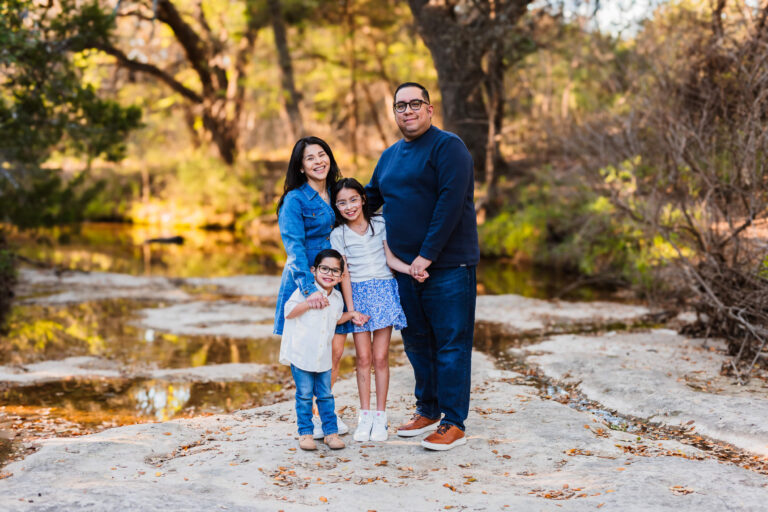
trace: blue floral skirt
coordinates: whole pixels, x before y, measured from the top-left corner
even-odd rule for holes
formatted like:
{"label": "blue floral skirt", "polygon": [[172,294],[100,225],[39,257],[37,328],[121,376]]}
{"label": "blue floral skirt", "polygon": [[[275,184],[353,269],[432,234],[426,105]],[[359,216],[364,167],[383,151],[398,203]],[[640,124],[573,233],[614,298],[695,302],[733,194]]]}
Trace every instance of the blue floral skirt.
{"label": "blue floral skirt", "polygon": [[352,298],[356,311],[370,316],[370,320],[362,326],[353,325],[353,332],[370,332],[387,327],[392,326],[397,330],[401,330],[407,326],[405,315],[401,306],[397,281],[393,279],[375,279],[359,282],[352,282]]}

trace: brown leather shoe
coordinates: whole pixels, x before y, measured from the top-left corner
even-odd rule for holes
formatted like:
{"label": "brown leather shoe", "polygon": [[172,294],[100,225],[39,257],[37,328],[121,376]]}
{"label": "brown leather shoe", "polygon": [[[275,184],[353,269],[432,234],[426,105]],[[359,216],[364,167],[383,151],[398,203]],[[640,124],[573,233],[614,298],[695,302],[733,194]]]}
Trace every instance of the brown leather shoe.
{"label": "brown leather shoe", "polygon": [[396,434],[401,437],[412,437],[426,432],[435,430],[439,423],[439,419],[429,419],[417,413],[415,413],[409,421],[399,426]]}
{"label": "brown leather shoe", "polygon": [[313,451],[317,449],[317,446],[313,439],[313,435],[309,434],[299,436],[299,447],[303,450],[309,451]]}
{"label": "brown leather shoe", "polygon": [[441,451],[448,450],[461,445],[466,444],[466,438],[464,432],[456,426],[448,424],[441,424],[434,433],[431,434],[421,441],[422,446],[428,449]]}
{"label": "brown leather shoe", "polygon": [[339,438],[338,434],[334,433],[324,437],[324,442],[327,446],[333,450],[336,450],[345,448],[345,443]]}

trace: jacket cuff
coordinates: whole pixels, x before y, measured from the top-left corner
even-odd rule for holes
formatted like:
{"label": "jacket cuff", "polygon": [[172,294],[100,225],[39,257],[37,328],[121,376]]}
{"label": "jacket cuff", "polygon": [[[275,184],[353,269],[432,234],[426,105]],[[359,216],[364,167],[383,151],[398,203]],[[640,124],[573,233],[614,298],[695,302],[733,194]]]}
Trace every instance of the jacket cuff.
{"label": "jacket cuff", "polygon": [[307,297],[318,290],[314,283],[306,283],[301,286],[301,290],[302,294],[305,298]]}

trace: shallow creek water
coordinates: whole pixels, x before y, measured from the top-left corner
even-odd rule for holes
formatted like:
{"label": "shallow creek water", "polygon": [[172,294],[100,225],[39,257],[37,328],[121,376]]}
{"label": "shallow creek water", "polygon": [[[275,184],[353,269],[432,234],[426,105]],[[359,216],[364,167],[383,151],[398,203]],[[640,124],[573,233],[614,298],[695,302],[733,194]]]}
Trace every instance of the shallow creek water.
{"label": "shallow creek water", "polygon": [[[288,369],[276,364],[280,341],[273,339],[230,338],[222,336],[186,336],[139,327],[139,310],[169,305],[156,300],[111,299],[57,305],[24,303],[22,297],[11,313],[9,335],[0,339],[0,364],[17,366],[78,356],[94,356],[119,368],[124,377],[89,379],[74,378],[26,386],[0,384],[0,465],[19,449],[20,443],[46,437],[80,435],[119,425],[233,411],[290,398],[292,383]],[[59,267],[147,276],[192,277],[213,277],[249,274],[280,274],[282,249],[268,244],[257,245],[221,232],[184,232],[184,245],[145,245],[143,240],[169,234],[156,230],[110,225],[85,225],[80,231],[54,230],[39,233],[34,237],[18,234],[10,238],[23,256]],[[503,261],[483,261],[478,269],[478,292],[492,294],[511,293],[538,298],[549,298],[569,284],[568,277],[530,269],[518,269]],[[172,380],[138,377],[144,369],[196,368],[229,363],[254,363],[270,367],[259,379],[231,382],[210,382],[192,379]],[[477,347],[504,362],[504,353],[486,329],[477,328]],[[566,297],[577,300],[606,298],[610,292],[580,287]],[[354,372],[354,348],[349,340],[340,370],[343,377]],[[390,360],[393,365],[406,363],[401,342],[393,342]],[[219,298],[205,291],[187,290],[195,300],[215,300]]]}

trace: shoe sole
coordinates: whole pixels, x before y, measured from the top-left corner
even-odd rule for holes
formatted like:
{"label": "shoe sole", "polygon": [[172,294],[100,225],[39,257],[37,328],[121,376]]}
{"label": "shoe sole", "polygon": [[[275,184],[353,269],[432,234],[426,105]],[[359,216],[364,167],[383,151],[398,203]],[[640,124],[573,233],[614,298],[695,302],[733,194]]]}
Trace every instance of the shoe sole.
{"label": "shoe sole", "polygon": [[466,444],[467,441],[465,437],[462,437],[449,444],[442,444],[432,443],[425,440],[421,440],[421,444],[424,448],[437,451],[445,451]]}
{"label": "shoe sole", "polygon": [[413,437],[427,432],[436,430],[439,424],[439,421],[434,422],[436,423],[427,426],[420,429],[400,430],[397,431],[397,435],[401,437]]}

